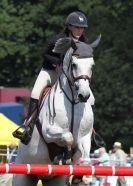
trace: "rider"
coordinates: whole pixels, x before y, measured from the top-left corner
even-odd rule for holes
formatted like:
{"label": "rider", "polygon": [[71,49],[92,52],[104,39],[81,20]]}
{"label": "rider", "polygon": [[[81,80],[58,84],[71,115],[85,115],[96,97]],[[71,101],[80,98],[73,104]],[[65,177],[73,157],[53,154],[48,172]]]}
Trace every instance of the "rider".
{"label": "rider", "polygon": [[[45,50],[44,55],[44,61],[42,65],[42,68],[37,78],[34,86],[32,91],[30,100],[28,114],[27,113],[27,118],[24,124],[25,125],[25,129],[23,133],[21,133],[21,136],[16,134],[15,138],[16,137],[18,137],[21,141],[22,143],[27,144],[29,143],[33,131],[34,125],[34,120],[30,121],[27,125],[28,119],[32,117],[33,112],[37,111],[38,107],[38,101],[41,93],[43,89],[54,84],[57,78],[59,69],[58,67],[62,64],[62,62],[60,54],[54,53],[52,51],[54,47],[56,41],[60,38],[66,37],[70,37],[76,40],[82,41],[87,43],[88,42],[84,35],[83,34],[85,30],[88,26],[87,21],[87,19],[83,12],[79,11],[75,11],[71,13],[70,13],[66,19],[64,31],[50,39]],[[94,102],[94,98],[92,92],[91,94],[92,98],[92,102]]]}

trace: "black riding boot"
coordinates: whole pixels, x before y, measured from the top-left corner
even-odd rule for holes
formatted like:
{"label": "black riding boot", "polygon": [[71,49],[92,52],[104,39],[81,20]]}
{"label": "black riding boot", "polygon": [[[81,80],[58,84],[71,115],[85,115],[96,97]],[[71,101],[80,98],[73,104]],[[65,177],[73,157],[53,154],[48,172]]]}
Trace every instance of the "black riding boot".
{"label": "black riding boot", "polygon": [[17,129],[17,130],[13,132],[13,136],[21,140],[22,143],[26,145],[30,142],[32,135],[35,123],[36,117],[37,119],[38,111],[38,100],[33,98],[30,98],[30,100],[28,112],[27,118],[24,125],[24,131],[22,132],[18,130],[21,128],[21,127]]}

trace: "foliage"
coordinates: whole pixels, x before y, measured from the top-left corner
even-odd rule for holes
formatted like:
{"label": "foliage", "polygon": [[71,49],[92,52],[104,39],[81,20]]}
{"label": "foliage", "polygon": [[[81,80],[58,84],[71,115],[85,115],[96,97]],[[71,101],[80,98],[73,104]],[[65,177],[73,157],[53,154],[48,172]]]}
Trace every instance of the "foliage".
{"label": "foliage", "polygon": [[71,1],[63,0],[46,0],[48,1],[40,0],[0,0],[0,68],[2,72],[0,75],[0,86],[15,86],[19,87],[24,86],[32,86],[36,76],[40,70],[43,59],[42,56],[45,46],[46,40],[56,33],[60,32],[64,27],[65,18],[71,11],[79,9],[85,12],[88,19],[89,29],[85,32],[91,42],[100,32],[102,35],[102,40],[94,55],[96,64],[93,73],[92,84],[91,84],[96,100],[96,104],[94,109],[95,115],[95,123],[94,128],[96,128],[97,132],[103,136],[109,148],[115,140],[119,140],[123,142],[126,147],[132,145],[132,134],[132,130],[133,121],[132,117],[133,113],[133,98],[132,94],[133,90],[133,75],[133,52],[132,54],[133,46],[132,42],[133,40],[133,1],[113,0],[108,1],[102,0],[94,0],[90,1],[86,0],[75,0]]}
{"label": "foliage", "polygon": [[105,11],[100,13],[102,23],[99,28],[103,31],[103,40],[101,44],[100,53],[96,62],[96,66],[93,79],[94,83],[93,87],[96,99],[95,114],[95,125],[97,129],[102,135],[105,139],[109,147],[111,147],[111,145],[114,141],[118,140],[122,141],[127,148],[132,145],[132,141],[127,138],[133,134],[131,128],[133,122],[132,118],[133,112],[133,98],[132,94],[133,88],[132,84],[133,80],[132,76],[133,70],[133,55],[130,53],[133,48],[132,42],[133,36],[131,33],[131,29],[133,32],[133,26],[132,11],[133,3],[129,2],[117,1],[112,1],[110,5],[105,3],[106,13],[106,18],[104,15]]}
{"label": "foliage", "polygon": [[1,22],[0,31],[0,66],[3,72],[0,76],[1,84],[5,86],[23,86],[30,82],[34,76],[37,70],[38,66],[41,66],[41,61],[40,57],[42,52],[41,49],[43,44],[44,34],[42,24],[38,19],[43,14],[44,10],[40,3],[36,4],[31,4],[27,1],[23,3],[23,1],[19,1],[19,2],[4,0],[0,2],[0,24]]}

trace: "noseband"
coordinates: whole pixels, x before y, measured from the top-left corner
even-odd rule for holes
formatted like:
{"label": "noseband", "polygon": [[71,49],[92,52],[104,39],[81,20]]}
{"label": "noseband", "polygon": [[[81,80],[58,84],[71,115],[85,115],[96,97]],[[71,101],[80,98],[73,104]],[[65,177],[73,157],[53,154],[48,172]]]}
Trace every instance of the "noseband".
{"label": "noseband", "polygon": [[82,79],[90,81],[90,79],[88,75],[83,75],[75,77],[73,75],[73,78],[74,82],[78,80]]}

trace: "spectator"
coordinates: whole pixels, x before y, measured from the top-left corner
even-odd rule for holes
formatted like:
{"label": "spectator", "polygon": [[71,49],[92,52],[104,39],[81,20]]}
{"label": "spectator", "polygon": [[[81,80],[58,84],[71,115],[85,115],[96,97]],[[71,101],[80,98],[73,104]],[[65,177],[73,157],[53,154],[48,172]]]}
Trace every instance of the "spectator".
{"label": "spectator", "polygon": [[102,147],[98,149],[99,151],[99,156],[100,154],[99,160],[101,165],[108,166],[109,165],[109,161],[110,161],[109,155],[106,150],[105,147]]}
{"label": "spectator", "polygon": [[94,151],[94,160],[93,158],[91,162],[92,164],[93,165],[96,166],[94,165],[99,165],[100,162],[99,161],[100,153],[98,149]]}
{"label": "spectator", "polygon": [[112,150],[109,151],[110,160],[110,164],[111,166],[115,166],[116,158],[115,153],[113,147]]}
{"label": "spectator", "polygon": [[133,154],[130,154],[130,165],[133,166]]}
{"label": "spectator", "polygon": [[[107,153],[105,148],[103,147],[100,148],[94,151],[94,159],[92,161],[92,165],[96,166],[98,165],[102,166],[106,166],[109,165],[109,157],[108,153]],[[88,185],[95,186],[97,185],[100,186],[104,185],[106,183],[107,185],[107,177],[105,176],[92,176],[92,179],[89,180],[88,178]],[[86,180],[86,184],[87,182],[87,178],[85,181],[85,178],[87,177],[83,177],[84,179],[84,184]]]}
{"label": "spectator", "polygon": [[[6,159],[7,163],[14,163],[15,162],[15,158],[17,154],[17,147],[16,143],[12,142],[7,148],[7,161]],[[4,173],[6,174],[0,174],[0,186],[12,186],[12,184],[13,174],[8,174]]]}
{"label": "spectator", "polygon": [[[99,163],[100,161],[99,165],[102,166],[109,166],[110,161],[108,160],[110,160],[109,155],[106,150],[105,147],[102,147],[98,149],[99,151]],[[103,186],[106,182],[107,185],[107,176],[98,176],[97,178],[99,181],[99,186]]]}
{"label": "spectator", "polygon": [[[115,156],[114,160],[115,158],[115,166],[126,166],[127,155],[122,148],[122,144],[119,142],[115,142],[113,146],[114,158]],[[124,176],[118,176],[118,177],[117,181],[116,186],[127,186],[127,184]]]}
{"label": "spectator", "polygon": [[17,147],[16,143],[12,142],[14,143],[11,143],[7,148],[7,163],[14,163],[15,161],[15,159],[17,155]]}
{"label": "spectator", "polygon": [[125,166],[126,165],[127,155],[122,148],[122,144],[119,142],[115,142],[113,146],[113,150],[115,158],[115,165],[118,166]]}

